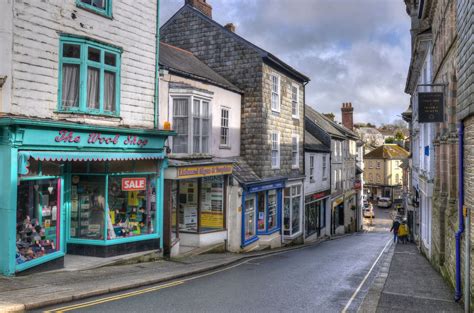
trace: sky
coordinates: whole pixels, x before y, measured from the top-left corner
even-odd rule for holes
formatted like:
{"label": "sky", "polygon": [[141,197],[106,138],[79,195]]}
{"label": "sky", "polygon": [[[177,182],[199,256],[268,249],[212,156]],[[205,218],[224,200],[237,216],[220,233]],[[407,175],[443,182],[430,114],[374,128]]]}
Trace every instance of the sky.
{"label": "sky", "polygon": [[[403,93],[410,59],[410,23],[403,0],[206,0],[213,8],[213,19],[222,25],[231,22],[235,24],[237,34],[273,54],[311,79],[306,88],[306,103],[322,113],[334,112],[340,122],[340,109],[343,102],[351,102],[354,109],[354,122],[368,122],[378,125],[390,123],[401,118],[399,114],[409,106],[409,96]],[[160,0],[160,24],[164,23],[184,4],[184,0]]]}

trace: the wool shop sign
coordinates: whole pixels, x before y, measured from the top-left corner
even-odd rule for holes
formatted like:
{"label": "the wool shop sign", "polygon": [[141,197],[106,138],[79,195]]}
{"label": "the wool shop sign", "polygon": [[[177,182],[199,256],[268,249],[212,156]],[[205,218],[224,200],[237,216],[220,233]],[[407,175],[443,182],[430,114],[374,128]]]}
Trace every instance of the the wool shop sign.
{"label": "the wool shop sign", "polygon": [[418,119],[419,123],[423,123],[444,122],[444,96],[443,92],[418,92]]}
{"label": "the wool shop sign", "polygon": [[[118,134],[112,135],[104,135],[101,133],[88,133],[85,137],[87,138],[86,141],[88,145],[112,145],[110,146],[119,145],[141,147],[145,147],[148,143],[148,139],[139,137],[135,135],[131,135],[123,136]],[[53,138],[56,143],[79,144],[82,142],[84,135],[82,134],[77,134],[72,131],[68,130],[61,130],[58,135]]]}

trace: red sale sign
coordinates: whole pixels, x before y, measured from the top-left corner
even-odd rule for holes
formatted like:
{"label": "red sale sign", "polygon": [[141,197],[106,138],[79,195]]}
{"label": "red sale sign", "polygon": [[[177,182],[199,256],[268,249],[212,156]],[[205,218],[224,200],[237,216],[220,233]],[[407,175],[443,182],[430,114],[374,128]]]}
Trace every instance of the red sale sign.
{"label": "red sale sign", "polygon": [[146,178],[122,178],[122,191],[133,191],[146,190]]}

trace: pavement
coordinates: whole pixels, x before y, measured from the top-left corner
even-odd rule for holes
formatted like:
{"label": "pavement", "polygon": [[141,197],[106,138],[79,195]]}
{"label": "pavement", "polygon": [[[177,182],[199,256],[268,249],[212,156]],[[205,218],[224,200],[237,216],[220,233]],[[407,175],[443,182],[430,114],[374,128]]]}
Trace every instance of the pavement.
{"label": "pavement", "polygon": [[115,266],[103,266],[99,263],[95,269],[87,266],[77,270],[59,270],[32,274],[24,276],[12,277],[0,277],[0,312],[20,312],[57,304],[69,302],[91,297],[169,281],[217,269],[237,263],[243,260],[302,248],[313,245],[317,245],[319,241],[310,244],[244,254],[223,253],[198,255],[176,260],[160,260],[152,262]]}
{"label": "pavement", "polygon": [[360,313],[409,312],[463,312],[462,306],[454,301],[454,292],[446,283],[438,272],[436,272],[426,258],[420,254],[416,245],[412,244],[393,244],[389,250],[387,256],[384,260],[378,273],[359,310]]}

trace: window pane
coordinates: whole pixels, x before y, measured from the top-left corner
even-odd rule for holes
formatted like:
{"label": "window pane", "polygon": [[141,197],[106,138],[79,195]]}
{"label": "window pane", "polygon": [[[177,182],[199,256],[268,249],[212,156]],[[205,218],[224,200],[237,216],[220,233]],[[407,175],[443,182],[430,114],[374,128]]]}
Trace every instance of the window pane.
{"label": "window pane", "polygon": [[89,47],[88,50],[88,60],[98,62],[100,62],[100,50],[99,50],[95,48]]}
{"label": "window pane", "polygon": [[105,71],[104,74],[104,109],[105,111],[114,112],[116,111],[115,106],[115,98],[116,90],[115,88],[116,84],[115,77],[115,73],[113,72]]}
{"label": "window pane", "polygon": [[273,229],[278,226],[277,225],[277,195],[276,190],[270,190],[268,193],[268,228],[269,230]]}
{"label": "window pane", "polygon": [[266,192],[260,192],[257,194],[258,212],[258,224],[257,226],[259,231],[265,231],[266,223]]}
{"label": "window pane", "polygon": [[105,64],[112,66],[115,66],[116,64],[116,55],[111,53],[106,52],[105,55]]}
{"label": "window pane", "polygon": [[283,231],[284,235],[290,235],[290,218],[291,214],[290,209],[291,199],[290,188],[285,188],[284,193],[284,199],[283,218]]}
{"label": "window pane", "polygon": [[21,264],[44,256],[59,250],[59,235],[60,207],[58,202],[57,185],[57,180],[37,180],[33,181],[22,181],[18,186],[17,210],[16,245],[17,249],[16,258],[16,264]]}
{"label": "window pane", "polygon": [[70,233],[71,237],[75,238],[104,240],[105,215],[105,176],[92,176],[76,175],[71,187],[71,222]]}
{"label": "window pane", "polygon": [[301,196],[297,196],[292,198],[292,234],[299,232],[300,228],[300,204]]}
{"label": "window pane", "polygon": [[201,202],[200,231],[204,231],[220,229],[224,229],[224,180],[223,176],[214,176],[210,177],[203,177],[201,184]]}
{"label": "window pane", "polygon": [[109,176],[108,193],[109,221],[112,227],[109,226],[107,230],[107,239],[113,239],[137,236],[153,233],[155,229],[156,199],[154,187],[154,178],[149,176],[133,177]]}
{"label": "window pane", "polygon": [[99,79],[100,81],[100,72],[98,69],[94,68],[88,67],[87,88],[87,107],[90,108],[95,109],[99,109],[100,107],[99,102],[100,84]]}
{"label": "window pane", "polygon": [[194,119],[193,117],[193,152],[196,153],[200,153],[201,149],[200,148],[200,119],[195,117]]}
{"label": "window pane", "polygon": [[80,66],[73,64],[63,64],[62,77],[62,98],[61,105],[63,109],[78,107],[79,105],[79,93],[80,71]]}
{"label": "window pane", "polygon": [[63,47],[63,57],[76,58],[80,58],[80,45],[70,44],[64,44]]}

